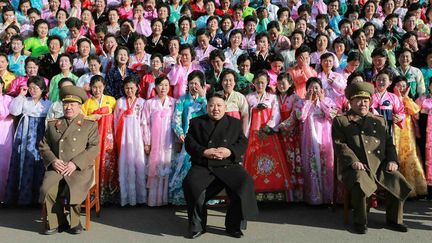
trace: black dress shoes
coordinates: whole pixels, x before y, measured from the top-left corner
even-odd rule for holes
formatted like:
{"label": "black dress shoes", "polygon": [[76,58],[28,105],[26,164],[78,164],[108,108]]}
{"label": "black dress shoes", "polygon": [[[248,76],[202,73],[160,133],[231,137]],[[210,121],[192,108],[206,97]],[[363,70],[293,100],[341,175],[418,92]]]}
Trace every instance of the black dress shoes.
{"label": "black dress shoes", "polygon": [[387,226],[392,230],[400,232],[408,232],[408,227],[406,225],[402,224],[395,223],[391,221],[387,221]]}
{"label": "black dress shoes", "polygon": [[354,224],[354,231],[358,234],[366,234],[368,230],[367,226],[362,224]]}
{"label": "black dress shoes", "polygon": [[45,229],[43,232],[44,235],[52,235],[54,234],[63,232],[69,230],[70,226],[66,224],[67,225],[61,225],[57,228],[49,229]]}
{"label": "black dress shoes", "polygon": [[226,233],[232,237],[236,238],[240,238],[244,236],[244,235],[241,230],[230,230],[226,229]]}
{"label": "black dress shoes", "polygon": [[187,234],[186,238],[193,239],[197,238],[203,234],[207,232],[204,230],[201,231],[193,232],[193,231],[188,233],[188,236]]}
{"label": "black dress shoes", "polygon": [[69,230],[69,233],[74,234],[81,234],[83,230],[83,228],[80,222],[78,225],[74,227]]}

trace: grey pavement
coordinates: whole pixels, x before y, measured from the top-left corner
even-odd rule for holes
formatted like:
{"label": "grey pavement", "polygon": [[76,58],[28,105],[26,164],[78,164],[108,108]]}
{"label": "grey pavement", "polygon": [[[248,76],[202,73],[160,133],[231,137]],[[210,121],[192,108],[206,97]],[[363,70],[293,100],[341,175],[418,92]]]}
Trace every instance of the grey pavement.
{"label": "grey pavement", "polygon": [[[25,242],[60,242],[64,243],[71,242],[180,242],[273,242],[300,242],[304,243],[313,242],[397,242],[424,243],[432,241],[432,201],[410,201],[405,204],[405,222],[410,228],[408,233],[393,232],[385,227],[385,211],[381,209],[372,209],[369,215],[369,232],[365,235],[359,235],[352,233],[351,227],[343,224],[343,211],[341,206],[334,211],[329,207],[321,206],[309,206],[302,204],[290,204],[282,203],[260,204],[260,215],[254,220],[248,222],[248,227],[243,238],[235,239],[226,235],[224,231],[224,208],[214,208],[209,210],[207,233],[197,239],[191,240],[184,238],[187,227],[187,215],[184,207],[169,206],[156,208],[142,207],[102,207],[100,219],[92,214],[91,230],[80,235],[72,235],[65,233],[48,236],[40,235],[42,224],[40,218],[41,209],[32,208],[0,208],[0,243]],[[83,215],[81,221],[85,220]]]}

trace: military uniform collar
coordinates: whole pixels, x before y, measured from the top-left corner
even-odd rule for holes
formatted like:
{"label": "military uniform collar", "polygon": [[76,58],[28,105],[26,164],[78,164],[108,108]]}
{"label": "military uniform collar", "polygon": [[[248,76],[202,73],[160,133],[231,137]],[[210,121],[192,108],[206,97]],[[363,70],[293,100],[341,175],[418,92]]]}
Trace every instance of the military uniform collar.
{"label": "military uniform collar", "polygon": [[75,118],[68,122],[67,123],[67,119],[64,117],[61,118],[63,119],[58,119],[56,123],[56,127],[59,128],[64,125],[68,126],[69,123],[69,126],[73,124],[74,123],[79,126],[82,126],[83,122],[84,115],[82,114],[78,114]]}
{"label": "military uniform collar", "polygon": [[358,123],[359,123],[363,120],[361,119],[372,116],[372,113],[370,112],[363,117],[357,114],[352,110],[352,109],[348,111],[346,115],[347,115],[348,121]]}

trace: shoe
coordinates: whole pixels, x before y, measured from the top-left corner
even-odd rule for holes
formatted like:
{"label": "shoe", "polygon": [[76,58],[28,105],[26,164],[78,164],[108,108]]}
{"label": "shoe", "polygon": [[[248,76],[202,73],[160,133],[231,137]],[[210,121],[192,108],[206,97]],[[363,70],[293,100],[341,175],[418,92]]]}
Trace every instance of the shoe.
{"label": "shoe", "polygon": [[359,224],[354,224],[354,231],[358,234],[366,234],[368,230],[367,225]]}
{"label": "shoe", "polygon": [[204,230],[200,231],[194,232],[189,232],[186,238],[193,239],[197,238],[203,234],[207,232]]}
{"label": "shoe", "polygon": [[244,235],[241,230],[228,230],[227,228],[226,233],[229,235],[235,238],[240,238],[244,236]]}
{"label": "shoe", "polygon": [[406,225],[402,224],[398,224],[391,221],[387,221],[387,227],[388,225],[390,229],[395,231],[402,232],[408,232],[408,227]]}
{"label": "shoe", "polygon": [[59,228],[54,228],[52,229],[43,229],[45,230],[41,233],[44,235],[53,235],[59,232],[58,229]]}
{"label": "shoe", "polygon": [[81,234],[83,230],[83,228],[80,222],[78,225],[70,229],[68,232],[72,234]]}

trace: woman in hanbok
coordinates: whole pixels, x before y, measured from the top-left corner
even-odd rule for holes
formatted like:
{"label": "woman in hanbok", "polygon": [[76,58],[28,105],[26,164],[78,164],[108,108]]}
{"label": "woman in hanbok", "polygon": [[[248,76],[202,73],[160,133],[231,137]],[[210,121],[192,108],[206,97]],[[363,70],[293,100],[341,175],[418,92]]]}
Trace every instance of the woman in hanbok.
{"label": "woman in hanbok", "polygon": [[117,99],[123,96],[122,84],[127,77],[131,76],[135,76],[138,74],[128,67],[128,63],[130,58],[129,55],[129,51],[127,47],[122,46],[118,46],[115,51],[115,57],[114,64],[110,70],[106,77],[106,87],[107,93]]}
{"label": "woman in hanbok", "polygon": [[242,94],[234,90],[235,86],[237,82],[237,74],[234,70],[230,69],[226,69],[220,74],[220,82],[223,89],[223,93],[226,98],[226,102],[227,106],[226,114],[242,121],[243,125],[243,131],[245,134],[248,128],[249,118],[249,106],[245,96]]}
{"label": "woman in hanbok", "polygon": [[278,125],[279,133],[279,139],[283,149],[288,167],[290,170],[293,187],[292,189],[288,191],[287,197],[287,201],[301,202],[303,199],[303,176],[301,159],[300,144],[301,139],[300,132],[300,123],[296,116],[296,111],[302,103],[300,97],[294,93],[295,88],[294,83],[287,73],[282,73],[278,75],[277,82],[277,96],[279,104],[280,113],[282,122]]}
{"label": "woman in hanbok", "polygon": [[210,34],[205,29],[201,29],[197,31],[196,36],[196,40],[198,45],[195,49],[196,57],[195,56],[195,61],[199,62],[202,68],[206,71],[210,70],[211,66],[209,58],[212,51],[216,49],[218,49],[211,45],[210,44]]}
{"label": "woman in hanbok", "polygon": [[176,101],[176,103],[172,121],[172,127],[181,147],[181,152],[176,157],[175,162],[172,163],[169,188],[169,202],[175,205],[186,205],[182,187],[182,181],[186,176],[191,166],[190,156],[187,153],[183,145],[187,131],[188,131],[190,119],[203,115],[207,113],[206,106],[207,102],[205,96],[205,76],[201,71],[195,70],[190,73],[187,78],[187,87],[188,91]]}
{"label": "woman in hanbok", "polygon": [[405,117],[404,105],[399,97],[392,93],[387,92],[387,88],[391,85],[391,73],[385,69],[380,71],[377,75],[375,79],[375,87],[376,87],[374,95],[372,97],[371,107],[376,110],[379,114],[383,116],[387,123],[389,133],[393,136],[393,125],[397,125],[402,128]]}
{"label": "woman in hanbok", "polygon": [[114,115],[115,141],[115,145],[117,149],[119,174],[120,192],[120,203],[122,207],[128,204],[132,206],[139,204],[143,204],[147,202],[146,183],[146,157],[144,151],[144,142],[143,137],[145,136],[144,131],[145,122],[143,109],[145,100],[138,97],[138,79],[134,76],[127,76],[123,82],[123,89],[126,96],[117,100]]}
{"label": "woman in hanbok", "polygon": [[404,76],[407,79],[410,90],[409,97],[414,98],[418,97],[422,95],[426,92],[425,82],[424,77],[420,69],[415,67],[411,66],[413,59],[413,54],[411,50],[407,49],[403,49],[398,55],[398,61],[400,65],[397,69],[400,75]]}
{"label": "woman in hanbok", "polygon": [[2,155],[0,157],[0,203],[5,202],[6,187],[9,169],[10,162],[12,151],[14,126],[13,125],[13,119],[10,113],[10,105],[13,99],[11,96],[4,94],[5,88],[4,90],[5,84],[0,76],[0,129],[0,150],[2,151]]}
{"label": "woman in hanbok", "polygon": [[[64,116],[63,103],[63,101],[61,100],[57,100],[59,101],[52,102],[47,114],[46,119],[56,119],[60,118]],[[65,77],[67,78],[62,78],[58,83],[58,89],[61,90],[61,88],[65,87],[66,86],[71,86],[75,85],[74,81],[72,79]]]}
{"label": "woman in hanbok", "polygon": [[242,43],[242,40],[243,36],[241,30],[235,29],[230,32],[228,47],[224,51],[224,52],[226,59],[231,60],[232,65],[235,71],[238,71],[237,61],[239,56],[246,53],[246,51],[241,49],[240,47]]}
{"label": "woman in hanbok", "polygon": [[[45,119],[51,102],[44,98],[47,91],[46,85],[42,77],[38,76],[29,77],[28,84],[28,88],[22,88],[19,96],[15,98],[10,105],[10,113],[15,116],[22,115],[14,138],[13,149],[9,171],[9,176],[7,185],[6,200],[7,204],[16,204],[23,205],[36,204],[39,199],[39,192],[45,170],[44,164],[38,148],[39,143],[43,137],[45,130]],[[28,91],[31,97],[26,97]]]}
{"label": "woman in hanbok", "polygon": [[412,197],[427,195],[427,185],[420,155],[416,142],[414,123],[415,122],[414,118],[420,111],[420,107],[409,97],[410,87],[406,78],[402,76],[399,76],[394,79],[393,84],[394,85],[393,89],[394,93],[402,100],[405,110],[406,117],[402,128],[395,126],[394,129],[394,140],[400,166],[400,171],[404,176],[413,188],[409,196]]}
{"label": "woman in hanbok", "polygon": [[77,44],[78,52],[77,56],[73,59],[73,73],[79,77],[86,73],[90,72],[89,67],[88,58],[90,55],[91,47],[91,43],[90,39],[86,38],[83,38],[78,40]]}
{"label": "woman in hanbok", "polygon": [[280,122],[280,115],[279,104],[276,95],[266,92],[269,81],[269,77],[266,72],[262,71],[254,76],[254,84],[256,91],[246,96],[250,109],[250,117],[249,128],[246,132],[249,138],[248,147],[245,155],[244,166],[247,171],[253,178],[258,201],[282,201],[286,200],[286,193],[290,190],[292,185],[290,172],[286,162],[283,150],[278,137],[274,132],[277,131],[277,126]]}
{"label": "woman in hanbok", "polygon": [[421,136],[425,136],[425,163],[424,161],[425,167],[425,174],[427,182],[428,188],[428,197],[432,199],[432,93],[432,82],[429,85],[429,94],[419,97],[416,101],[420,108],[420,113],[427,116],[426,120],[426,127],[423,131],[421,130]]}
{"label": "woman in hanbok", "polygon": [[114,122],[113,111],[117,102],[112,96],[104,95],[105,85],[105,81],[103,77],[99,75],[96,75],[91,78],[90,82],[91,92],[93,96],[84,103],[82,107],[83,114],[93,118],[98,122],[98,126],[100,142],[99,165],[99,183],[101,202],[104,203],[117,203],[120,190],[118,179],[118,172],[117,155],[114,144]]}
{"label": "woman in hanbok", "polygon": [[147,186],[148,190],[147,203],[148,206],[160,206],[168,204],[168,193],[169,177],[171,169],[171,163],[173,151],[173,132],[171,128],[171,123],[175,105],[175,99],[168,96],[169,90],[170,88],[169,81],[166,77],[162,76],[155,79],[155,87],[157,96],[147,101],[144,105],[144,134],[145,152],[148,156],[147,177]]}
{"label": "woman in hanbok", "polygon": [[334,158],[331,133],[332,120],[336,115],[336,106],[330,98],[326,97],[320,78],[309,78],[306,85],[307,89],[306,97],[300,109],[296,111],[297,118],[301,121],[302,125],[301,142],[301,155],[304,184],[304,202],[311,204],[328,204],[333,202],[334,164]]}
{"label": "woman in hanbok", "polygon": [[194,45],[196,37],[190,33],[190,32],[192,25],[192,20],[190,17],[186,16],[182,16],[179,21],[179,32],[180,44],[187,44]]}
{"label": "woman in hanbok", "polygon": [[60,54],[58,58],[61,71],[62,72],[54,76],[51,80],[49,87],[49,99],[53,102],[55,102],[59,100],[59,94],[58,83],[61,79],[66,77],[69,78],[75,82],[78,80],[78,77],[72,73],[72,59],[70,55],[63,53],[65,54]]}
{"label": "woman in hanbok", "polygon": [[170,85],[173,86],[173,98],[177,99],[184,95],[187,89],[187,78],[189,74],[193,71],[198,70],[202,70],[200,65],[196,63],[192,62],[195,58],[195,52],[192,46],[188,44],[184,44],[180,46],[180,63],[174,65],[171,70],[167,75],[170,81]]}
{"label": "woman in hanbok", "polygon": [[133,44],[134,46],[134,52],[130,57],[128,67],[139,75],[141,79],[148,70],[150,66],[150,62],[151,54],[149,54],[145,52],[145,48],[147,43],[147,41],[146,37],[142,35],[138,35],[134,40]]}
{"label": "woman in hanbok", "polygon": [[[40,64],[39,59],[31,57],[28,57],[25,61],[25,66],[26,76],[22,76],[18,77],[11,82],[11,85],[9,90],[7,94],[13,97],[14,97],[18,96],[21,90],[21,87],[27,87],[27,82],[29,78],[29,77],[36,76],[38,75],[39,67],[40,69]],[[44,79],[45,83],[48,87],[49,83],[49,80],[45,78]]]}
{"label": "woman in hanbok", "polygon": [[317,77],[321,80],[324,92],[325,92],[326,96],[334,102],[341,96],[344,96],[344,93],[346,85],[346,81],[342,75],[336,72],[333,72],[332,69],[334,66],[335,57],[334,54],[328,52],[321,55],[320,59],[320,63],[322,72],[318,73]]}
{"label": "woman in hanbok", "polygon": [[140,82],[139,87],[139,96],[147,100],[157,96],[157,94],[155,88],[155,79],[156,79],[161,76],[164,75],[162,71],[163,65],[163,58],[161,54],[157,53],[156,53],[151,56],[151,67],[150,71],[143,76]]}

